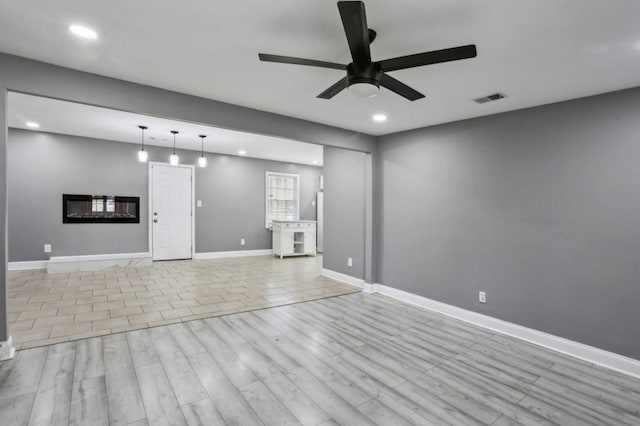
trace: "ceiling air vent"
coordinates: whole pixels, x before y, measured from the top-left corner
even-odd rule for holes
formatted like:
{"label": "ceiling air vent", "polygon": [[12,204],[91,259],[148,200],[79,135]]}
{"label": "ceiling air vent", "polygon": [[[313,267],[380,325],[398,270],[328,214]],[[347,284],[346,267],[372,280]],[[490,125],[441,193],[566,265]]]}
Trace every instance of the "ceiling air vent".
{"label": "ceiling air vent", "polygon": [[473,100],[477,103],[482,104],[489,102],[494,101],[501,99],[506,98],[506,95],[500,93],[496,93],[487,96],[475,99]]}

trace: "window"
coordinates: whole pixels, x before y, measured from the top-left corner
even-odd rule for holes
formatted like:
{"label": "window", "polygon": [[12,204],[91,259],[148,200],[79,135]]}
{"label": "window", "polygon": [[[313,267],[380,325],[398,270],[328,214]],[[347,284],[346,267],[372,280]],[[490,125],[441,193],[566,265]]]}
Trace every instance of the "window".
{"label": "window", "polygon": [[299,220],[299,175],[270,172],[266,172],[266,209],[265,220],[267,229],[272,227],[271,220]]}

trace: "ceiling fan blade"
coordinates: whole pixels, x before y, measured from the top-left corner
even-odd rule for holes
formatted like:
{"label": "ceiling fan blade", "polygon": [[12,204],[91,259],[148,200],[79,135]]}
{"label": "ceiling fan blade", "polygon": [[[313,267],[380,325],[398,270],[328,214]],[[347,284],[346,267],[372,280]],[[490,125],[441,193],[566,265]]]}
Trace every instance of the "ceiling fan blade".
{"label": "ceiling fan blade", "polygon": [[368,64],[371,62],[369,33],[366,20],[365,7],[363,2],[359,1],[339,1],[338,6],[346,36],[354,64]]}
{"label": "ceiling fan blade", "polygon": [[380,80],[380,85],[411,101],[414,101],[425,97],[426,96],[401,82],[386,74],[382,74]]}
{"label": "ceiling fan blade", "polygon": [[316,97],[320,98],[325,99],[330,99],[343,90],[347,88],[348,80],[349,78],[345,77],[331,86],[323,92]]}
{"label": "ceiling fan blade", "polygon": [[292,57],[259,53],[259,58],[261,61],[302,65],[318,67],[335,69],[342,70],[346,70],[346,65],[329,62],[307,59]]}
{"label": "ceiling fan blade", "polygon": [[400,57],[384,60],[378,62],[383,72],[399,70],[433,64],[472,58],[477,56],[476,45],[467,45],[458,47],[433,51]]}

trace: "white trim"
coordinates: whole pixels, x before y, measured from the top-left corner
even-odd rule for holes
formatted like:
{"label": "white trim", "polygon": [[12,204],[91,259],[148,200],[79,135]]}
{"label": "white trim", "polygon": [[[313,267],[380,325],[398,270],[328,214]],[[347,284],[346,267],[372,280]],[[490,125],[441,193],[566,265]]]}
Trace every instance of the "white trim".
{"label": "white trim", "polygon": [[404,302],[449,316],[496,332],[517,338],[570,356],[639,378],[640,378],[640,361],[584,344],[505,321],[475,312],[440,302],[421,296],[379,284],[371,284],[372,292],[381,294]]}
{"label": "white trim", "polygon": [[123,253],[109,254],[89,255],[61,256],[51,257],[48,262],[56,263],[73,262],[90,261],[113,260],[117,260],[135,258],[146,258],[152,255],[148,252],[140,252],[136,253]]}
{"label": "white trim", "polygon": [[8,360],[13,358],[15,354],[15,348],[12,343],[12,336],[9,336],[7,341],[3,342],[0,342],[0,361],[3,361]]}
{"label": "white trim", "polygon": [[204,259],[230,258],[232,257],[244,257],[255,256],[272,255],[272,249],[263,249],[261,250],[250,250],[228,251],[211,252],[195,253],[193,258],[197,260]]}
{"label": "white trim", "polygon": [[46,269],[48,261],[46,260],[40,260],[36,261],[28,261],[8,262],[8,270],[11,271],[29,270],[42,269]]}
{"label": "white trim", "polygon": [[365,288],[370,284],[366,284],[364,280],[341,273],[327,269],[323,268],[321,274],[321,275],[343,283],[355,286],[368,292]]}
{"label": "white trim", "polygon": [[63,256],[51,257],[47,264],[47,273],[61,273],[85,271],[93,271],[102,270],[119,267],[140,267],[151,266],[152,260],[150,253],[145,252],[139,253],[127,253],[109,254],[93,255]]}
{"label": "white trim", "polygon": [[149,161],[148,172],[149,173],[148,180],[148,249],[151,256],[153,259],[153,214],[152,210],[153,196],[153,180],[152,165],[159,165],[177,167],[191,168],[191,213],[191,255],[192,259],[196,259],[195,232],[196,211],[195,188],[196,169],[195,165],[179,164],[174,166],[169,163],[161,162],[155,162]]}

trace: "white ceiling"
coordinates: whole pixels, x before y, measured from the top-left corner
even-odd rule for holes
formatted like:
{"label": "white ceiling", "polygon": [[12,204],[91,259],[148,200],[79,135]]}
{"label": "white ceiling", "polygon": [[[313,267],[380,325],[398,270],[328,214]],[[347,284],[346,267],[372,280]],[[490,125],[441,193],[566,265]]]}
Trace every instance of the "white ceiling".
{"label": "white ceiling", "polygon": [[[272,0],[268,1],[214,1],[122,0],[100,1],[72,0],[0,0],[0,51],[11,53],[73,68],[377,135],[601,93],[640,85],[640,0],[366,0],[368,25],[379,33],[371,49],[374,60],[475,43],[478,49],[478,58],[394,72],[392,76],[426,94],[426,98],[412,103],[384,90],[374,99],[358,99],[344,91],[328,102],[315,96],[342,77],[342,71],[260,62],[256,56],[260,52],[345,63],[349,62],[349,53],[335,1]],[[100,36],[96,41],[79,40],[68,32],[68,25],[79,23],[95,29]],[[470,100],[496,92],[505,93],[509,98],[480,106]],[[371,122],[371,114],[385,112],[390,118],[383,124]]]}
{"label": "white ceiling", "polygon": [[201,145],[200,134],[206,135],[204,147],[204,151],[233,155],[238,155],[238,150],[245,150],[247,157],[258,158],[319,166],[323,165],[323,148],[319,145],[266,136],[235,131],[181,121],[171,120],[58,100],[47,98],[10,92],[8,102],[8,127],[32,130],[25,123],[34,121],[41,126],[37,130],[42,131],[139,144],[141,140],[141,131],[137,126],[142,125],[149,127],[145,132],[145,144],[173,148],[173,136],[169,131],[174,130],[180,131],[176,136],[176,148],[200,151]]}

